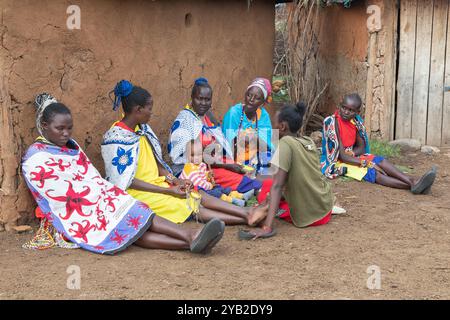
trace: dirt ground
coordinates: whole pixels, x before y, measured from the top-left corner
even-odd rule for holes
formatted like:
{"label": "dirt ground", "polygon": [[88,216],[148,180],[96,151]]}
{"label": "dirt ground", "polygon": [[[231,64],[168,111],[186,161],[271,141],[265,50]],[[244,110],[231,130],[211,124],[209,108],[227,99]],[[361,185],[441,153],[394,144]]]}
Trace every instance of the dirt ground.
{"label": "dirt ground", "polygon": [[[407,155],[393,162],[411,167],[414,174],[423,173],[433,162],[439,166],[438,177],[430,195],[415,196],[406,191],[388,189],[367,183],[337,181],[334,189],[341,204],[348,210],[347,214],[333,218],[328,225],[314,228],[298,229],[279,220],[276,224],[278,235],[270,239],[247,242],[237,240],[236,232],[240,227],[228,227],[223,239],[209,256],[199,256],[186,252],[146,250],[133,246],[116,256],[102,256],[79,250],[53,249],[38,252],[25,250],[20,247],[32,235],[0,233],[0,299],[450,299],[450,150],[442,150],[441,156]],[[67,290],[67,268],[72,265],[80,266],[81,273],[81,290]],[[367,282],[372,273],[367,269],[371,266],[379,267],[381,274],[381,289],[368,289]]]}

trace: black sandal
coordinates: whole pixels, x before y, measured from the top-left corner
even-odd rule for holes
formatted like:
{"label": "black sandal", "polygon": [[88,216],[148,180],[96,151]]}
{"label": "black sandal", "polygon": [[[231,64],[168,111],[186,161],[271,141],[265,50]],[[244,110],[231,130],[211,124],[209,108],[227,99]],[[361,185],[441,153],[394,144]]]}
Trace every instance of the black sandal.
{"label": "black sandal", "polygon": [[[241,229],[238,233],[238,238],[241,240],[251,240],[255,238],[255,235],[251,233],[251,230],[247,230]],[[257,238],[269,238],[276,235],[277,234],[274,228],[270,233],[263,235]]]}
{"label": "black sandal", "polygon": [[437,167],[433,166],[431,170],[424,174],[415,185],[411,187],[411,192],[414,194],[421,194],[425,192],[429,192],[431,188],[431,186],[434,182],[436,175],[437,171]]}
{"label": "black sandal", "polygon": [[207,253],[222,237],[224,233],[225,226],[224,222],[218,219],[214,218],[207,223],[200,232],[200,233],[192,242],[190,246],[190,251],[194,253]]}

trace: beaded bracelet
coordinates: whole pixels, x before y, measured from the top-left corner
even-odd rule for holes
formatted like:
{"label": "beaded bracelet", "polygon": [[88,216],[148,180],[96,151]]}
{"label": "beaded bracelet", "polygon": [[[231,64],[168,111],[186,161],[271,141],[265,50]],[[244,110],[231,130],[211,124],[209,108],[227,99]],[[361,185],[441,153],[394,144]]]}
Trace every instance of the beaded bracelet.
{"label": "beaded bracelet", "polygon": [[172,174],[169,173],[165,178],[167,182],[171,183],[170,184],[175,181],[176,177]]}

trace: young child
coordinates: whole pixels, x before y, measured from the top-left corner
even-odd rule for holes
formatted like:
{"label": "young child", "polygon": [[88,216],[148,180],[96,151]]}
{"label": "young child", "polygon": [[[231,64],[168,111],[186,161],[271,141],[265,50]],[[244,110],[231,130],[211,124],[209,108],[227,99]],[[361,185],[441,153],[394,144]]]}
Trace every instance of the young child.
{"label": "young child", "polygon": [[269,201],[269,213],[260,227],[249,231],[241,230],[238,237],[248,240],[259,238],[267,238],[276,234],[272,227],[273,221],[279,210],[283,193],[286,201],[284,208],[286,212],[280,218],[292,223],[297,227],[304,227],[324,225],[330,221],[333,209],[334,196],[330,184],[320,171],[320,164],[314,141],[308,137],[298,137],[297,133],[301,127],[306,107],[302,102],[294,106],[288,105],[281,108],[275,116],[275,127],[279,132],[280,141],[270,164],[277,168],[273,181],[267,180],[266,184],[270,184],[270,197],[268,197],[268,189],[263,186],[263,190],[257,199],[262,202]]}
{"label": "young child", "polygon": [[345,96],[341,104],[335,113],[324,120],[324,130],[321,165],[323,173],[329,178],[333,178],[339,175],[339,168],[347,168],[347,175],[359,181],[363,180],[394,188],[410,190],[414,194],[425,194],[430,192],[433,183],[436,175],[436,166],[426,173],[418,180],[403,173],[387,160],[380,156],[371,154],[370,150],[368,137],[362,120],[359,114],[361,109],[362,101],[358,94],[350,94]]}
{"label": "young child", "polygon": [[213,173],[208,167],[207,164],[202,161],[202,146],[200,142],[196,140],[192,140],[188,142],[186,150],[188,154],[188,161],[184,166],[183,170],[180,176],[180,179],[190,180],[193,184],[196,190],[200,189],[213,196],[227,202],[243,207],[248,199],[254,195],[254,189],[253,189],[244,194],[231,190],[231,188],[223,188],[222,186],[215,183]]}

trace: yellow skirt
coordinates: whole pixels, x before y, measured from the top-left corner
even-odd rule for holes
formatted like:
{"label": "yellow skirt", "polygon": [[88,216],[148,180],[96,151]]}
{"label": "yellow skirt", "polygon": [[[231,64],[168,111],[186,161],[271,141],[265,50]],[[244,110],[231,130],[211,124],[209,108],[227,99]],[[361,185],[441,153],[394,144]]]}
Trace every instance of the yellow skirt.
{"label": "yellow skirt", "polygon": [[363,181],[362,180],[367,173],[367,168],[365,168],[349,164],[338,161],[336,164],[337,169],[338,168],[343,167],[347,167],[347,172],[346,176],[350,177],[359,181]]}
{"label": "yellow skirt", "polygon": [[[155,214],[168,220],[175,223],[181,223],[185,222],[192,212],[188,207],[187,200],[182,198],[178,198],[170,195],[149,192],[131,189],[126,190],[131,196],[140,201],[148,205],[155,213]],[[167,188],[170,186],[164,181],[164,177],[159,177],[161,178],[151,183],[160,187]]]}

